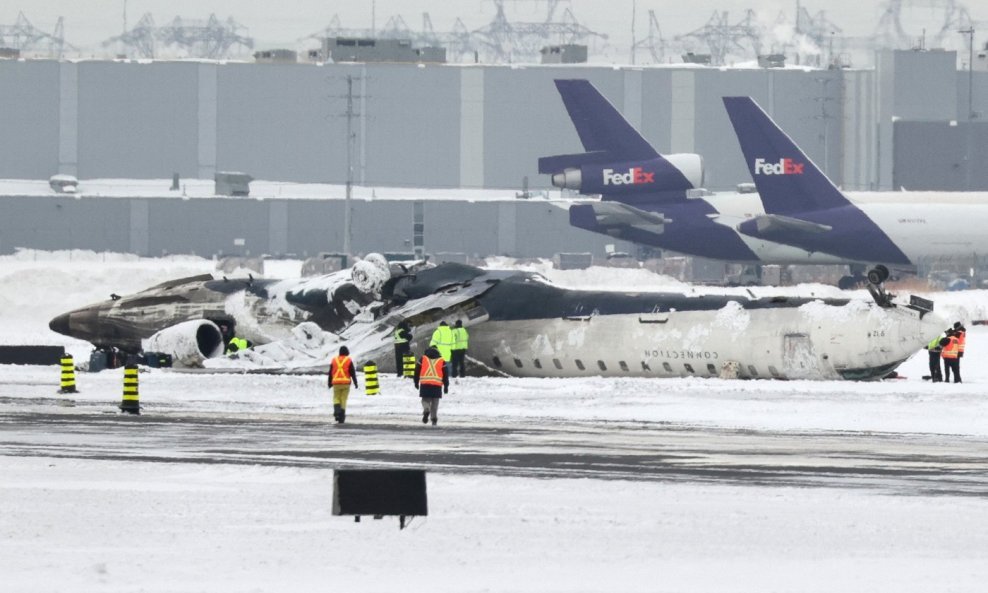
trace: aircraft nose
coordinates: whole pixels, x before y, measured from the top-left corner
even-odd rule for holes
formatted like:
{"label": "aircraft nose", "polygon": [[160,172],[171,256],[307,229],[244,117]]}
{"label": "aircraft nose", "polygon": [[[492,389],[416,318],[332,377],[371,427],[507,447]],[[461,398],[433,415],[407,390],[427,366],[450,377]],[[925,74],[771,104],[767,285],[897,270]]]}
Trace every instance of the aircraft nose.
{"label": "aircraft nose", "polygon": [[90,340],[99,333],[99,307],[87,307],[58,315],[49,322],[49,328],[53,331],[74,338],[86,340]]}
{"label": "aircraft nose", "polygon": [[70,335],[70,313],[64,313],[53,318],[49,323],[49,328],[55,332],[64,335]]}

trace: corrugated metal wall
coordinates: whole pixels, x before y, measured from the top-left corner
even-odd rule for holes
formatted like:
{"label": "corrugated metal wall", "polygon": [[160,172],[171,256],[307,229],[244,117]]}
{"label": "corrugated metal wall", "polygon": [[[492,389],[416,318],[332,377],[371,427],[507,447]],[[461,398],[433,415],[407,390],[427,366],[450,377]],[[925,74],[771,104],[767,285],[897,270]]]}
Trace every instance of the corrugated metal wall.
{"label": "corrugated metal wall", "polygon": [[[177,171],[183,178],[210,178],[217,170],[244,171],[261,180],[343,183],[346,178],[346,77],[353,79],[354,179],[362,185],[383,186],[519,188],[527,175],[531,187],[548,187],[548,179],[536,173],[539,156],[581,151],[580,143],[552,82],[553,78],[589,78],[661,152],[702,152],[708,168],[708,187],[727,190],[748,177],[720,99],[724,95],[752,94],[818,162],[837,162],[840,140],[840,85],[826,82],[840,77],[840,72],[789,70],[744,70],[538,66],[521,67],[377,64],[338,65],[159,62],[146,63],[102,62],[0,61],[0,96],[5,104],[0,119],[5,138],[0,146],[0,178],[44,179],[58,172],[85,178],[168,178]],[[831,155],[824,157],[822,138],[826,130]],[[823,107],[831,109],[830,119],[821,119]]]}
{"label": "corrugated metal wall", "polygon": [[[343,248],[344,200],[265,199],[224,197],[183,200],[179,198],[129,198],[0,196],[0,255],[14,252],[18,247],[49,250],[76,249],[133,253],[150,256],[169,254],[292,255],[304,257],[324,251],[337,252]],[[617,250],[634,252],[635,246],[569,226],[567,210],[542,199],[525,200],[475,201],[423,200],[425,249],[428,253],[449,252],[478,256],[549,257],[561,251],[590,252],[603,258],[606,244],[614,244]],[[355,252],[412,252],[414,200],[353,200],[352,243]]]}
{"label": "corrugated metal wall", "polygon": [[[961,122],[952,124],[948,122],[896,121],[894,125],[894,156],[895,167],[892,173],[894,188],[915,191],[929,190],[966,191],[988,188],[988,122]],[[975,155],[973,159],[968,159],[967,154]]]}

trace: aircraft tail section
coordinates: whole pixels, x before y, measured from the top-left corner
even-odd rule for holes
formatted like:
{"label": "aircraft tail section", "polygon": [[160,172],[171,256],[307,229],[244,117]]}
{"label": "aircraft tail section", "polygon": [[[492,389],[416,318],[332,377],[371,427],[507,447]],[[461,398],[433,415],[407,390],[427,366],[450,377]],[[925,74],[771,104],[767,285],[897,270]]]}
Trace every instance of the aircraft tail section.
{"label": "aircraft tail section", "polygon": [[748,167],[762,200],[766,213],[786,215],[843,207],[851,204],[825,175],[750,97],[723,97],[724,103],[740,144]]}
{"label": "aircraft tail section", "polygon": [[683,199],[686,191],[703,185],[703,163],[699,155],[689,154],[660,155],[649,143],[589,81],[580,79],[554,81],[586,153],[549,156],[538,159],[539,173],[552,175],[552,184],[557,187],[576,190],[585,194],[599,194],[606,199],[628,202],[667,201],[673,199]]}
{"label": "aircraft tail section", "polygon": [[556,86],[583,145],[587,152],[607,153],[612,160],[644,160],[656,157],[658,153],[600,92],[587,80],[578,79],[574,80],[555,80]]}

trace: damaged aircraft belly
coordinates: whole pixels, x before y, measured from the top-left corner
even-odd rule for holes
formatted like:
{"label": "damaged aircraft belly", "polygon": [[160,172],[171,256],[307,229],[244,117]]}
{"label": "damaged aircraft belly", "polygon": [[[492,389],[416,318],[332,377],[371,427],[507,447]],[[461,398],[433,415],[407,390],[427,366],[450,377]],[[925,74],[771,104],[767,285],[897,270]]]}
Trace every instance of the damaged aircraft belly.
{"label": "damaged aircraft belly", "polygon": [[[193,320],[201,336],[180,335],[198,351],[187,364],[210,368],[321,373],[341,345],[347,345],[358,365],[373,359],[381,371],[394,371],[392,332],[402,319],[412,326],[414,353],[421,354],[439,321],[460,321],[471,330],[468,364],[476,373],[540,377],[576,377],[583,376],[648,377],[717,376],[730,367],[734,376],[752,378],[865,379],[883,377],[937,334],[944,323],[929,311],[890,302],[779,297],[750,298],[727,295],[689,295],[672,292],[629,292],[564,289],[533,273],[484,269],[458,264],[395,266],[371,256],[353,269],[303,280],[216,280],[199,277],[166,283],[130,297],[121,297],[62,315],[51,321],[51,329],[106,347],[114,346],[132,351],[148,339]],[[225,337],[220,328],[224,324],[255,344],[253,348],[228,357],[215,352]]]}

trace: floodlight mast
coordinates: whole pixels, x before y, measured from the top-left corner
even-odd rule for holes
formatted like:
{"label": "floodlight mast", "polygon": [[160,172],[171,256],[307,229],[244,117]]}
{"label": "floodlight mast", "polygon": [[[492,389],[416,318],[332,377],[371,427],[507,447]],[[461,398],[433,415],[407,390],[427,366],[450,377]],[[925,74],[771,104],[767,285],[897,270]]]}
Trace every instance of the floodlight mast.
{"label": "floodlight mast", "polygon": [[346,78],[347,84],[346,131],[347,145],[346,149],[347,159],[347,173],[345,199],[344,224],[344,238],[343,251],[346,255],[349,263],[351,256],[351,205],[353,178],[353,165],[352,167],[354,137],[352,130],[352,121],[354,113],[353,108],[353,76],[348,74]]}

